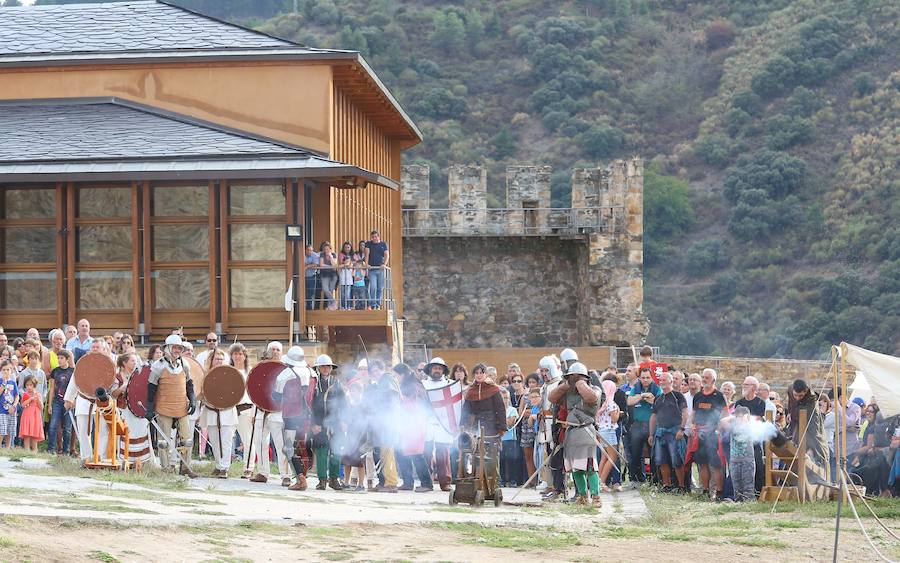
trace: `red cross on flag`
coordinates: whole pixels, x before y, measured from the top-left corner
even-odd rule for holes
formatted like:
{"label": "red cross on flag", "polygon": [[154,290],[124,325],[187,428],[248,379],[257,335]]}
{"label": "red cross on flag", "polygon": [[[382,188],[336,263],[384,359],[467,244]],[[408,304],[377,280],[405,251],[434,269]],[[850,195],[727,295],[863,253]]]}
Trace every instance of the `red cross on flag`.
{"label": "red cross on flag", "polygon": [[456,380],[444,387],[428,390],[428,396],[438,421],[444,429],[451,434],[455,435],[459,430],[463,394],[461,381]]}

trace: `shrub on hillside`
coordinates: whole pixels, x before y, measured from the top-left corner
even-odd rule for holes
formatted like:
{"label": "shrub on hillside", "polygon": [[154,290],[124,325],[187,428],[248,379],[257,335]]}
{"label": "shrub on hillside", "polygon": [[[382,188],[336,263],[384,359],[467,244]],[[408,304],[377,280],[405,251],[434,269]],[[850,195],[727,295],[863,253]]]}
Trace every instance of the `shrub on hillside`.
{"label": "shrub on hillside", "polygon": [[822,99],[811,90],[802,86],[798,86],[787,101],[785,107],[785,112],[789,115],[796,117],[810,117],[825,105]]}
{"label": "shrub on hillside", "polygon": [[467,103],[465,99],[457,96],[442,87],[438,86],[430,89],[426,92],[418,99],[413,102],[410,107],[415,112],[425,117],[438,118],[455,118],[461,116],[467,109]]}
{"label": "shrub on hillside", "polygon": [[803,217],[798,198],[790,196],[782,200],[773,200],[764,190],[756,189],[749,189],[742,192],[737,202],[732,208],[728,223],[728,229],[736,238],[746,241],[759,241],[767,238],[774,233],[782,231],[792,226],[798,226]]}
{"label": "shrub on hillside", "polygon": [[736,35],[736,29],[733,23],[727,20],[713,20],[707,27],[704,33],[704,37],[707,48],[714,50],[723,48],[732,44]]}
{"label": "shrub on hillside", "polygon": [[813,136],[814,129],[809,119],[801,117],[793,117],[781,114],[772,117],[766,123],[766,129],[768,134],[765,141],[767,146],[771,149],[776,150],[783,150],[799,144],[804,144],[810,141]]}
{"label": "shrub on hillside", "polygon": [[718,270],[728,265],[730,261],[729,249],[727,244],[724,240],[718,239],[709,239],[695,243],[688,249],[687,256],[687,267],[691,275],[695,277],[704,277],[712,271]]}
{"label": "shrub on hillside", "polygon": [[741,290],[741,283],[743,279],[739,273],[731,271],[722,273],[716,276],[708,289],[708,298],[715,304],[721,306],[728,305]]}
{"label": "shrub on hillside", "polygon": [[607,125],[598,124],[592,126],[583,133],[578,136],[578,143],[584,155],[590,158],[604,158],[612,155],[621,148],[624,140],[624,135],[622,131],[615,127]]}
{"label": "shrub on hillside", "polygon": [[808,173],[807,166],[804,160],[779,151],[763,150],[750,157],[741,158],[728,172],[724,184],[725,195],[732,201],[736,201],[743,192],[749,190],[761,190],[771,198],[779,198],[795,192],[802,186],[806,179]]}
{"label": "shrub on hillside", "polygon": [[877,87],[877,83],[873,75],[867,72],[863,72],[855,76],[853,80],[853,88],[856,95],[860,97],[864,97],[874,92]]}
{"label": "shrub on hillside", "polygon": [[466,40],[466,32],[464,22],[455,11],[439,12],[434,13],[432,24],[433,28],[429,36],[430,42],[436,47],[442,50],[449,55],[456,54],[461,52]]}
{"label": "shrub on hillside", "polygon": [[724,119],[725,128],[728,134],[733,138],[747,132],[753,121],[753,117],[744,110],[737,108],[732,108],[725,114]]}
{"label": "shrub on hillside", "polygon": [[763,107],[762,99],[754,91],[745,90],[732,97],[731,102],[732,108],[738,108],[751,115],[759,115]]}
{"label": "shrub on hillside", "polygon": [[719,168],[723,167],[729,163],[731,151],[730,144],[727,138],[721,135],[715,134],[705,136],[696,143],[693,150],[694,154],[705,163]]}
{"label": "shrub on hillside", "polygon": [[645,168],[644,185],[644,241],[645,261],[649,263],[659,261],[668,250],[667,242],[686,231],[694,220],[694,214],[690,198],[690,188],[688,183],[676,177],[661,174],[655,165]]}

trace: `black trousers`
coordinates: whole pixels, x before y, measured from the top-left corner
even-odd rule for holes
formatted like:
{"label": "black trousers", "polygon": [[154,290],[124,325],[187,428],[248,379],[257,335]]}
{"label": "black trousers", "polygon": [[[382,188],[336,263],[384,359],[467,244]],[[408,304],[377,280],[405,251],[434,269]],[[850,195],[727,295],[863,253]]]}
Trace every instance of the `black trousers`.
{"label": "black trousers", "polygon": [[633,421],[628,433],[629,439],[628,445],[629,455],[629,461],[628,466],[632,482],[645,482],[646,478],[644,470],[644,458],[643,451],[649,437],[649,422],[645,422]]}
{"label": "black trousers", "polygon": [[501,481],[506,486],[518,486],[523,471],[522,467],[523,463],[523,451],[517,440],[502,440],[501,463]]}

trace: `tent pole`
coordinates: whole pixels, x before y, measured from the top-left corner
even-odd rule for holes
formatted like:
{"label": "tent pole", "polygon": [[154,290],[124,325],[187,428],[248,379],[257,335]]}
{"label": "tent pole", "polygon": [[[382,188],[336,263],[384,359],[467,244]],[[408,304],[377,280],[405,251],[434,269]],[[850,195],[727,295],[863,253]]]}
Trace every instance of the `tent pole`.
{"label": "tent pole", "polygon": [[[837,470],[842,476],[845,464],[845,453],[846,425],[844,419],[846,415],[846,410],[842,403],[846,400],[846,383],[843,352],[840,354],[841,370],[840,388],[838,384],[837,371],[835,367],[836,361],[837,347],[832,346],[832,366],[835,394],[835,420],[836,424],[835,441],[835,454],[838,458]],[[849,489],[842,485],[843,479],[838,482],[838,492],[833,555],[833,563],[837,563],[838,548],[843,496],[846,492],[849,496]],[[841,394],[838,399],[838,390]]]}

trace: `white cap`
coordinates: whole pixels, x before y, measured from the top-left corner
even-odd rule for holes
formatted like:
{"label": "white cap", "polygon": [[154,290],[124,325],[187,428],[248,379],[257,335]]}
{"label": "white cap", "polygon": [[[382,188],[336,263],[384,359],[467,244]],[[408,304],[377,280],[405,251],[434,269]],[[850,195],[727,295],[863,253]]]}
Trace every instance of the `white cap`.
{"label": "white cap", "polygon": [[571,348],[567,348],[562,350],[560,357],[561,360],[567,362],[573,361],[577,361],[578,359],[577,353]]}
{"label": "white cap", "polygon": [[184,347],[185,343],[179,335],[175,334],[171,334],[166,338],[165,343],[166,346],[180,346]]}
{"label": "white cap", "polygon": [[288,351],[286,355],[282,359],[282,361],[287,364],[293,366],[298,366],[305,365],[304,359],[305,355],[304,350],[299,346],[292,346]]}

